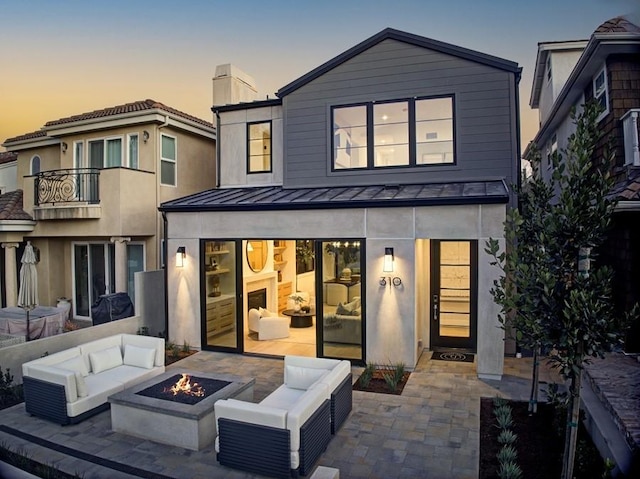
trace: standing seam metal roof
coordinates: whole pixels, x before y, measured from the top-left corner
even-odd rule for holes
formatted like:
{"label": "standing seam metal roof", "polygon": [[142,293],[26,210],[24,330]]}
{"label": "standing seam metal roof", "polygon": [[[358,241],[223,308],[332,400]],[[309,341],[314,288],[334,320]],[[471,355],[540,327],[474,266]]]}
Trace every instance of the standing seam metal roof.
{"label": "standing seam metal roof", "polygon": [[509,191],[504,180],[481,181],[429,184],[386,185],[339,187],[302,188],[284,188],[280,186],[212,189],[185,197],[162,203],[159,210],[169,212],[220,211],[255,211],[293,209],[323,209],[373,207],[383,207],[507,203],[509,199]]}

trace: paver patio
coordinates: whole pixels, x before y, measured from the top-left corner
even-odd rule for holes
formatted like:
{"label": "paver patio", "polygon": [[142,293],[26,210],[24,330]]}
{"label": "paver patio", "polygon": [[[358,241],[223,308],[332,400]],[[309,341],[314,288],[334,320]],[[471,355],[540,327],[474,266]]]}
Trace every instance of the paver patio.
{"label": "paver patio", "polygon": [[[478,380],[474,364],[430,360],[431,353],[424,353],[401,396],[354,391],[352,412],[317,464],[340,469],[340,478],[476,478],[478,474],[479,434],[479,402],[481,397],[504,397],[524,400],[528,398],[531,359],[506,358],[503,381]],[[109,412],[104,412],[77,425],[61,426],[27,415],[22,404],[0,412],[0,442],[24,451],[32,458],[85,478],[161,477],[182,478],[243,478],[260,477],[220,466],[217,462],[213,445],[196,452],[112,432]],[[210,352],[200,352],[166,368],[177,371],[182,368],[199,371],[224,373],[255,377],[254,400],[259,401],[282,384],[283,364],[282,359],[260,358]],[[1,429],[8,426],[45,441],[42,445],[35,443],[33,437],[20,438]],[[545,368],[540,381],[551,382],[555,377]],[[56,445],[67,446],[68,450],[58,451],[51,449]],[[354,381],[363,368],[353,367]],[[75,456],[86,454],[84,459]]]}

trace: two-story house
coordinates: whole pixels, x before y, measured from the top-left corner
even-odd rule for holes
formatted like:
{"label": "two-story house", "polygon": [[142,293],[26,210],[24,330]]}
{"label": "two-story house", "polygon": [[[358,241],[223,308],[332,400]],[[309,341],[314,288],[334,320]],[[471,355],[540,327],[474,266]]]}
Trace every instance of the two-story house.
{"label": "two-story house", "polygon": [[[637,246],[640,241],[639,217],[640,211],[640,161],[638,116],[640,112],[640,27],[620,16],[605,22],[596,29],[588,40],[539,43],[530,103],[531,107],[539,110],[540,128],[532,143],[525,151],[525,158],[533,153],[535,144],[541,155],[541,172],[545,178],[552,174],[551,154],[566,148],[568,138],[576,130],[570,115],[572,108],[578,111],[588,100],[595,100],[603,107],[598,121],[603,137],[594,154],[594,161],[603,157],[603,150],[608,140],[612,139],[615,156],[608,168],[616,183],[612,193],[619,201],[607,243],[599,254],[599,260],[611,265],[615,272],[613,293],[617,309],[621,312],[629,310],[635,302],[640,302],[640,251]],[[636,324],[627,340],[626,349],[630,351],[640,351],[640,324]]]}
{"label": "two-story house", "polygon": [[[504,335],[497,322],[498,309],[489,290],[500,273],[483,250],[488,237],[502,239],[506,209],[514,200],[509,186],[519,180],[518,64],[447,43],[387,28],[279,89],[276,99],[216,106],[219,187],[161,204],[160,209],[167,218],[167,285],[169,337],[204,349],[277,355],[300,354],[415,366],[423,350],[441,348],[477,353],[477,372],[480,377],[499,378],[503,373]],[[262,308],[289,320],[283,329],[272,319],[273,340],[261,340],[261,326],[249,320],[249,310]],[[289,295],[299,296],[310,311],[298,310]]]}
{"label": "two-story house", "polygon": [[15,250],[28,239],[39,251],[38,275],[40,305],[55,305],[58,297],[72,298],[73,317],[80,319],[91,319],[91,306],[100,295],[125,291],[134,299],[134,273],[162,268],[163,220],[157,208],[162,202],[215,186],[215,128],[213,124],[151,100],[143,100],[49,121],[40,130],[5,140],[3,146],[17,155],[18,188],[24,192],[22,208],[36,223],[22,230],[19,239],[14,231],[1,237],[7,267],[2,281],[7,287],[6,305],[15,305],[16,281],[15,261],[21,257]]}

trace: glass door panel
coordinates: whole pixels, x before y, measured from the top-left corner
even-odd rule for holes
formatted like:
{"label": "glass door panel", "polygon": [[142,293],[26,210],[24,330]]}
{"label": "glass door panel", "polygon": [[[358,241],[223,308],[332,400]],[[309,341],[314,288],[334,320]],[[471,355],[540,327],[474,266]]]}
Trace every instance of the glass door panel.
{"label": "glass door panel", "polygon": [[203,329],[204,335],[203,346],[238,349],[237,300],[238,296],[237,285],[237,254],[235,241],[210,241],[203,241],[202,268],[204,280],[204,325]]}
{"label": "glass door panel", "polygon": [[362,284],[363,279],[362,260],[364,256],[360,240],[320,241],[320,248],[316,255],[321,258],[321,266],[318,270],[319,283],[323,286],[319,290],[321,301],[317,302],[321,308],[322,326],[318,336],[322,337],[320,352],[321,356],[346,359],[363,360],[363,319],[364,304]]}
{"label": "glass door panel", "polygon": [[431,315],[432,325],[431,332],[432,346],[446,348],[475,348],[475,312],[474,308],[476,267],[475,248],[476,242],[468,241],[434,241],[432,243],[432,311]]}

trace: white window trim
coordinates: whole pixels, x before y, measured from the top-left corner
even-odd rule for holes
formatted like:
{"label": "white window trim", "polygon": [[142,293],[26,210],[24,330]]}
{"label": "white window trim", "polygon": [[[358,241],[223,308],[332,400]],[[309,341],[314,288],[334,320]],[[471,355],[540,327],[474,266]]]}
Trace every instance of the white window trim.
{"label": "white window trim", "polygon": [[129,168],[133,168],[131,165],[130,151],[129,144],[130,146],[130,141],[132,137],[137,137],[138,141],[138,151],[137,149],[138,156],[137,161],[138,165],[136,169],[139,169],[140,163],[140,135],[137,133],[131,133],[126,135],[126,142],[125,149],[126,155],[125,166]]}
{"label": "white window trim", "polygon": [[[36,154],[34,155],[33,155],[30,161],[29,172],[30,170],[30,175],[34,175],[41,172],[42,170],[42,159],[40,155]],[[37,158],[39,162],[39,170],[38,172],[34,172],[34,160]]]}
{"label": "white window trim", "polygon": [[607,115],[609,114],[610,108],[610,100],[608,88],[608,73],[607,68],[605,63],[597,72],[592,81],[592,88],[594,100],[599,101],[599,97],[596,96],[596,80],[601,73],[604,73],[604,87],[603,94],[605,98],[605,110],[597,117],[596,121],[599,122]]}
{"label": "white window trim", "polygon": [[[177,187],[177,182],[178,174],[177,167],[178,169],[177,158],[177,137],[163,133],[161,133],[160,138],[160,171],[158,172],[160,176],[160,184],[163,186]],[[174,144],[175,146],[175,160],[162,157],[162,138],[164,137],[171,138],[175,140]],[[167,162],[174,164],[175,175],[174,173],[175,184],[168,184],[162,182],[162,162]]]}

